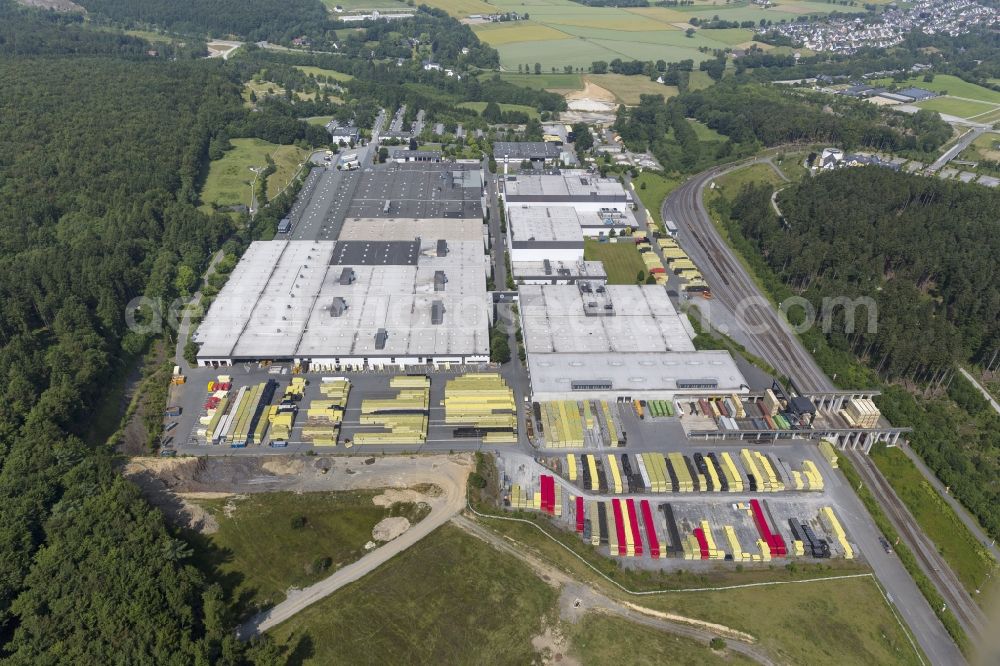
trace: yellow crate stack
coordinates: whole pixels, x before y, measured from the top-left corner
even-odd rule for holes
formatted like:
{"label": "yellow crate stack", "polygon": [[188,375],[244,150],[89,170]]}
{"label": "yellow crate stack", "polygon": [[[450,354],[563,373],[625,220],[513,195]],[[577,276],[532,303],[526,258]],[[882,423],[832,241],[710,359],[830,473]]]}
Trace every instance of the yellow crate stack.
{"label": "yellow crate stack", "polygon": [[619,494],[624,493],[622,480],[618,462],[615,455],[609,453],[606,457],[608,472],[607,479],[609,486],[608,491]]}
{"label": "yellow crate stack", "polygon": [[656,452],[649,453],[649,459],[656,471],[656,475],[661,489],[660,492],[669,492],[673,490],[672,483],[666,465],[666,460],[663,454]]}
{"label": "yellow crate stack", "polygon": [[822,455],[834,469],[838,468],[838,457],[834,445],[827,440],[821,440],[819,443],[819,448]]}
{"label": "yellow crate stack", "polygon": [[804,543],[800,540],[792,540],[792,551],[794,555],[800,557],[805,555],[804,547]]}
{"label": "yellow crate stack", "polygon": [[620,439],[618,427],[614,420],[611,410],[607,402],[602,400],[600,404],[605,423],[607,427],[611,446],[616,447],[620,446]]}
{"label": "yellow crate stack", "polygon": [[718,560],[725,560],[725,551],[718,548],[715,541],[709,524],[707,520],[701,520],[700,524],[708,546],[709,552],[709,559]]}
{"label": "yellow crate stack", "polygon": [[591,545],[596,546],[600,546],[601,537],[599,515],[599,510],[598,506],[599,502],[595,500],[591,500],[588,504],[591,527]]}
{"label": "yellow crate stack", "polygon": [[577,477],[577,460],[575,455],[571,454],[567,454],[566,458],[567,460],[567,476],[570,481],[576,481]]}
{"label": "yellow crate stack", "polygon": [[744,485],[742,479],[729,452],[723,451],[720,456],[722,466],[729,486],[730,492],[744,492]]}
{"label": "yellow crate stack", "polygon": [[724,528],[724,532],[732,553],[733,559],[735,561],[747,561],[751,560],[751,554],[744,552],[738,538],[734,528],[730,525],[726,525]]}
{"label": "yellow crate stack", "polygon": [[611,556],[618,556],[617,523],[611,503],[606,503],[607,526],[608,530],[607,539]]}
{"label": "yellow crate stack", "polygon": [[697,539],[692,533],[683,538],[681,543],[683,555],[683,559],[688,560],[700,560],[701,556],[700,545]]}
{"label": "yellow crate stack", "polygon": [[584,457],[588,466],[589,474],[590,474],[591,486],[590,490],[595,491],[599,491],[599,482],[596,465],[596,460],[594,456],[590,454],[586,454]]}
{"label": "yellow crate stack", "polygon": [[621,503],[621,508],[622,520],[624,528],[624,534],[626,542],[626,557],[633,557],[636,555],[634,539],[631,527],[631,520],[623,500]]}
{"label": "yellow crate stack", "polygon": [[845,559],[854,559],[854,554],[853,549],[847,540],[846,535],[839,521],[835,515],[832,507],[827,506],[820,509],[820,517],[825,526],[836,538],[843,548]]}
{"label": "yellow crate stack", "polygon": [[758,464],[756,456],[748,449],[745,448],[740,450],[740,458],[748,475],[752,475],[757,481],[757,488],[759,492],[771,492],[767,479],[761,469],[758,468]]}
{"label": "yellow crate stack", "polygon": [[270,438],[273,441],[283,440],[287,441],[290,437],[294,419],[294,415],[292,411],[279,412],[277,406],[271,406],[268,411],[268,419],[271,431]]}
{"label": "yellow crate stack", "polygon": [[678,492],[694,492],[694,482],[688,470],[682,454],[675,452],[667,454],[678,482]]}
{"label": "yellow crate stack", "polygon": [[354,444],[363,445],[380,445],[422,443],[426,441],[427,434],[430,387],[429,378],[420,376],[397,376],[390,379],[390,388],[399,389],[398,394],[392,398],[364,399],[361,404],[360,425],[382,426],[383,431],[368,431],[355,433]]}
{"label": "yellow crate stack", "polygon": [[824,483],[823,478],[816,465],[810,460],[805,460],[803,464],[803,475],[805,478],[809,490],[818,491],[822,491],[824,488]]}
{"label": "yellow crate stack", "polygon": [[[776,473],[768,458],[758,451],[754,450],[751,454],[756,462],[758,468],[763,475],[763,484],[758,486],[763,492],[777,492],[785,490],[785,485],[779,478]],[[760,476],[757,481],[761,481]]]}
{"label": "yellow crate stack", "polygon": [[720,477],[711,458],[705,456],[704,460],[708,474],[708,478],[711,480],[713,489],[714,488],[716,492],[721,490],[721,486]]}
{"label": "yellow crate stack", "polygon": [[470,373],[447,380],[444,394],[445,422],[449,424],[463,424],[478,428],[489,429],[488,441],[492,443],[516,442],[517,422],[516,407],[513,392],[498,373]]}
{"label": "yellow crate stack", "polygon": [[770,547],[763,539],[757,539],[756,544],[759,550],[759,554],[752,554],[752,560],[755,561],[771,562],[772,557]]}

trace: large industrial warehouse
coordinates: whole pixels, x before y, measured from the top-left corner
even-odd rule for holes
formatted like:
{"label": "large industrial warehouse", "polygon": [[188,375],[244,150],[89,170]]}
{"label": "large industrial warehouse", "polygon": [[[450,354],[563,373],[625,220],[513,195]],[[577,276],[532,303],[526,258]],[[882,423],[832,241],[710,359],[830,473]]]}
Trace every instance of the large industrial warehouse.
{"label": "large industrial warehouse", "polygon": [[663,288],[651,285],[608,285],[597,282],[579,282],[573,285],[524,285],[519,288],[521,317],[533,397],[535,401],[629,398],[638,393],[656,399],[669,399],[684,393],[703,393],[706,389],[739,392],[746,390],[746,381],[730,354],[724,351],[695,351],[687,322],[675,310]]}
{"label": "large industrial warehouse", "polygon": [[559,173],[541,174],[529,173],[506,176],[502,181],[502,190],[501,195],[508,209],[517,206],[571,206],[581,213],[585,211],[620,210],[632,208],[632,198],[619,181],[612,178],[604,178],[583,170],[564,170]]}
{"label": "large industrial warehouse", "polygon": [[358,368],[423,364],[481,362],[488,360],[490,311],[486,288],[487,261],[480,241],[271,241],[252,244],[213,304],[193,339],[201,345],[198,355],[199,365],[221,365],[268,360],[289,360],[318,367]]}

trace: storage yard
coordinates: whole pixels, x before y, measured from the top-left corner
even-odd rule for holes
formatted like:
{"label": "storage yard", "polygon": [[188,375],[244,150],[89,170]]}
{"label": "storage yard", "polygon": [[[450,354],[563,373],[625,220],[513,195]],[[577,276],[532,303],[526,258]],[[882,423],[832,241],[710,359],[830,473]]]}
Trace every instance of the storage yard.
{"label": "storage yard", "polygon": [[669,561],[713,561],[757,563],[804,558],[808,560],[855,559],[856,549],[825,492],[823,473],[811,456],[820,450],[808,444],[809,451],[785,448],[780,454],[752,449],[633,454],[621,453],[570,454],[533,460],[500,454],[500,476],[505,506],[512,510],[533,511],[549,515],[561,528],[577,533],[582,540],[610,557],[624,558],[630,566],[648,567],[672,566]]}

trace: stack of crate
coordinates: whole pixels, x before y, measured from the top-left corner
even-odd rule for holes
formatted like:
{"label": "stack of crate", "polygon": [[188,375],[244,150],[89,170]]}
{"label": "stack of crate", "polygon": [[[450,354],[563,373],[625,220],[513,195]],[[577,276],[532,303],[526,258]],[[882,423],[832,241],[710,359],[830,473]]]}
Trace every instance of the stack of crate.
{"label": "stack of crate", "polygon": [[820,509],[820,518],[824,525],[834,536],[840,544],[844,552],[845,559],[854,559],[854,554],[853,549],[847,540],[846,535],[839,521],[833,511],[832,507],[827,506]]}
{"label": "stack of crate", "polygon": [[445,422],[451,424],[467,424],[487,431],[483,441],[491,443],[516,442],[517,421],[516,408],[513,392],[498,373],[471,373],[448,380],[444,394]]}
{"label": "stack of crate", "polygon": [[360,424],[380,426],[386,430],[374,432],[360,432],[355,434],[354,443],[360,445],[399,444],[422,443],[426,441],[430,390],[430,379],[424,376],[397,376],[390,379],[390,388],[400,389],[394,398],[366,399],[361,402]]}

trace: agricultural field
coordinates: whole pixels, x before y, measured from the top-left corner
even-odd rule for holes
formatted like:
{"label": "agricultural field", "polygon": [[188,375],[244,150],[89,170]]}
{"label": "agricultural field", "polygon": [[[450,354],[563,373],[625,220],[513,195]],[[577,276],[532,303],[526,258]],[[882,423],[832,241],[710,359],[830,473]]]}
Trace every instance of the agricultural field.
{"label": "agricultural field", "polygon": [[307,153],[297,147],[280,145],[253,138],[254,139],[233,139],[231,143],[233,148],[225,153],[221,159],[211,162],[200,196],[202,203],[206,205],[230,206],[241,204],[249,206],[251,202],[251,184],[254,180],[254,174],[250,171],[250,167],[261,168],[267,166],[266,155],[270,155],[275,162],[276,170],[268,179],[267,192],[269,197],[276,195],[291,181]]}
{"label": "agricultural field", "polygon": [[636,284],[638,275],[641,271],[645,276],[645,266],[634,243],[628,242],[619,243],[603,242],[588,239],[585,240],[584,259],[590,261],[601,261],[608,275],[608,284]]}
{"label": "agricultural field", "polygon": [[628,76],[617,74],[584,74],[584,82],[588,81],[612,93],[619,102],[628,105],[637,105],[640,101],[640,96],[646,94],[657,94],[667,98],[677,95],[679,90],[674,86],[667,86],[655,82],[644,76]]}
{"label": "agricultural field", "polygon": [[922,76],[913,77],[901,83],[897,83],[888,78],[877,81],[878,85],[894,85],[900,88],[915,87],[955,97],[981,101],[986,103],[1000,105],[1000,92],[995,91],[963,80],[955,76],[942,74],[936,74],[932,82],[925,82]]}
{"label": "agricultural field", "polygon": [[732,198],[748,183],[766,183],[776,187],[785,183],[769,164],[755,164],[748,167],[731,172],[714,180],[715,188],[712,190],[720,195]]}
{"label": "agricultural field", "polygon": [[543,73],[538,75],[530,74],[520,74],[504,72],[499,75],[504,80],[527,88],[565,91],[580,90],[584,89],[583,75],[576,73],[571,74],[561,73]]}
{"label": "agricultural field", "polygon": [[[519,111],[527,114],[533,118],[539,118],[539,112],[535,108],[525,105],[502,103],[498,104],[502,112],[511,111]],[[457,105],[461,108],[471,109],[481,114],[488,102],[463,102]]]}
{"label": "agricultural field", "polygon": [[347,11],[377,9],[393,10],[412,9],[401,0],[321,0],[328,9],[333,12],[335,7],[339,6]]}
{"label": "agricultural field", "polygon": [[508,7],[498,3],[487,3],[480,0],[433,0],[430,2],[419,2],[415,4],[426,4],[432,7],[441,9],[453,16],[460,19],[465,18],[471,15],[482,14],[492,14],[507,11],[516,11],[512,7]]}
{"label": "agricultural field", "polygon": [[948,115],[956,116],[961,118],[972,119],[997,111],[1000,107],[983,102],[955,98],[950,96],[943,96],[919,102],[915,106]]}
{"label": "agricultural field", "polygon": [[898,449],[879,447],[872,452],[873,460],[927,535],[931,539],[974,600],[986,607],[988,601],[996,597],[995,586],[987,595],[984,589],[991,577],[997,575],[997,564],[957,518],[953,511],[930,486],[906,455]]}
{"label": "agricultural field", "polygon": [[426,514],[426,508],[409,503],[399,503],[390,508],[375,505],[372,500],[380,492],[374,491],[296,494],[288,492],[257,494],[198,502],[218,522],[218,530],[209,536],[197,536],[196,561],[218,578],[242,613],[270,606],[283,600],[287,589],[311,584],[365,555],[364,545],[372,539],[372,528],[385,517],[401,515],[416,523]]}
{"label": "agricultural field", "polygon": [[297,69],[308,75],[319,76],[324,76],[339,81],[348,81],[354,77],[349,74],[343,73],[333,70],[325,69],[313,66],[295,66],[295,69]]}
{"label": "agricultural field", "polygon": [[441,527],[367,576],[309,607],[269,632],[277,644],[300,656],[295,663],[316,664],[408,663],[431,664],[532,664],[535,650],[530,639],[542,633],[543,621],[553,613],[558,592],[535,576],[526,565],[450,525]]}
{"label": "agricultural field", "polygon": [[696,70],[690,73],[689,81],[688,85],[690,90],[698,90],[710,87],[716,82],[711,78],[707,72]]}
{"label": "agricultural field", "polygon": [[[838,6],[824,3],[792,0],[769,10],[740,1],[723,5],[716,2],[696,2],[693,6],[672,8],[650,7],[641,8],[589,7],[566,0],[497,0],[489,5],[490,10],[472,10],[463,5],[481,5],[477,0],[430,0],[429,4],[440,7],[459,17],[490,11],[513,11],[529,14],[530,19],[523,29],[518,25],[473,24],[473,29],[483,40],[499,50],[503,67],[508,71],[516,70],[517,65],[540,63],[544,71],[567,66],[588,68],[595,60],[633,59],[677,61],[690,58],[697,63],[711,56],[698,50],[706,46],[709,50],[730,48],[752,41],[752,31],[743,29],[697,30],[690,38],[684,33],[691,17],[710,18],[716,15],[725,20],[793,20],[801,15],[828,13]],[[454,4],[462,6],[458,11],[448,7]]]}

